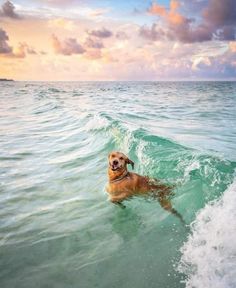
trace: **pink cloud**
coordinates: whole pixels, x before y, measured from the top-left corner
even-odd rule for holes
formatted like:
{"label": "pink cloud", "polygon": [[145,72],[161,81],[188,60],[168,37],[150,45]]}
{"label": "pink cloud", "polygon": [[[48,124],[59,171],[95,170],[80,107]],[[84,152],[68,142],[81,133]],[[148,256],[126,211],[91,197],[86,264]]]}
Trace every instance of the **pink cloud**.
{"label": "pink cloud", "polygon": [[151,28],[150,28],[146,26],[142,26],[139,31],[139,35],[142,37],[152,41],[156,41],[160,40],[164,38],[166,34],[164,33],[166,33],[163,29],[159,28],[158,27],[156,23],[152,24]]}
{"label": "pink cloud", "polygon": [[128,40],[129,38],[127,34],[123,31],[117,31],[115,35],[116,38],[120,40]]}
{"label": "pink cloud", "polygon": [[88,33],[89,35],[94,36],[100,38],[108,38],[112,36],[114,34],[111,31],[105,28],[100,29],[88,31]]}
{"label": "pink cloud", "polygon": [[85,51],[85,49],[79,44],[75,38],[67,38],[63,41],[60,41],[57,36],[53,34],[52,37],[52,42],[55,53],[58,54],[66,55],[68,56],[74,54],[83,54]]}
{"label": "pink cloud", "polygon": [[92,50],[87,50],[85,55],[87,59],[94,60],[96,60],[102,58],[102,55],[101,50],[95,49],[90,49]]}
{"label": "pink cloud", "polygon": [[92,37],[87,37],[87,38],[84,45],[89,48],[100,49],[104,48],[104,46],[101,40],[100,39],[96,39]]}

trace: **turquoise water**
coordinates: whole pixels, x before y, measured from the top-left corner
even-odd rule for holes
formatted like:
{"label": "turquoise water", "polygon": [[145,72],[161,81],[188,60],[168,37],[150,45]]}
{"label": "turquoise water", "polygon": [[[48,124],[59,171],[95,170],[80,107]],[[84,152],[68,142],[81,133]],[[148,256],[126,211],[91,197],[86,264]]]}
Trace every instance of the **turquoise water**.
{"label": "turquoise water", "polygon": [[[232,82],[79,82],[66,83],[20,82],[7,83],[1,82],[0,90],[0,287],[58,287],[110,287],[128,288],[177,287],[236,287],[236,227],[235,223],[236,193],[235,168],[236,164],[236,83]],[[109,203],[105,192],[108,153],[114,149],[126,153],[135,163],[135,172],[158,178],[176,186],[172,200],[173,205],[183,216],[188,226],[184,227],[177,218],[161,208],[158,202],[151,199],[135,198],[125,203],[126,210]]]}

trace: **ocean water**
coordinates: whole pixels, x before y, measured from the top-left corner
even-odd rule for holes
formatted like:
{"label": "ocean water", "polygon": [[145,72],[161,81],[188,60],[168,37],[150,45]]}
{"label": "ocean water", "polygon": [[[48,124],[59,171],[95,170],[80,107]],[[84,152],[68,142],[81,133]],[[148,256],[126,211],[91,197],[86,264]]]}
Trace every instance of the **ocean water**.
{"label": "ocean water", "polygon": [[[192,287],[219,288],[236,287],[236,182],[235,178],[236,156],[236,83],[231,82],[22,82],[0,82],[0,288],[51,287],[106,288],[167,288]],[[137,197],[125,202],[126,210],[109,203],[105,189],[107,178],[107,155],[112,150],[118,150],[127,154],[135,163],[135,172],[160,179],[175,186],[172,204],[181,213],[186,222],[186,227],[173,215],[162,209],[156,200]]]}

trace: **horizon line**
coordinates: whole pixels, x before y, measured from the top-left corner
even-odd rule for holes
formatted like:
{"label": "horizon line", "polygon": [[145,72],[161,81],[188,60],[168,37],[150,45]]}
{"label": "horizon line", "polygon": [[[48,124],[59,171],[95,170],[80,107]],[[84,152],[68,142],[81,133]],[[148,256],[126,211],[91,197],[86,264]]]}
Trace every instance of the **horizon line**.
{"label": "horizon line", "polygon": [[170,79],[166,80],[162,79],[156,80],[29,80],[21,80],[9,79],[4,80],[0,82],[236,82],[236,79],[189,79],[191,80],[185,79]]}

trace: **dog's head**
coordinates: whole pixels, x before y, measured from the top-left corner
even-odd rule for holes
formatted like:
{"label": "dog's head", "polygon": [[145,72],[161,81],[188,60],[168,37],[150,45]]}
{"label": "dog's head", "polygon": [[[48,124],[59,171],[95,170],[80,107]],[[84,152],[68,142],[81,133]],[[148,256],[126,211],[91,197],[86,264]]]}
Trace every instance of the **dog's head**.
{"label": "dog's head", "polygon": [[133,170],[134,168],[134,162],[131,160],[124,154],[120,152],[118,152],[114,151],[110,153],[108,157],[109,164],[109,168],[113,171],[119,171],[125,169],[127,169],[127,164],[131,164]]}

